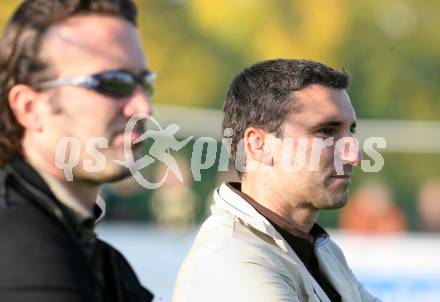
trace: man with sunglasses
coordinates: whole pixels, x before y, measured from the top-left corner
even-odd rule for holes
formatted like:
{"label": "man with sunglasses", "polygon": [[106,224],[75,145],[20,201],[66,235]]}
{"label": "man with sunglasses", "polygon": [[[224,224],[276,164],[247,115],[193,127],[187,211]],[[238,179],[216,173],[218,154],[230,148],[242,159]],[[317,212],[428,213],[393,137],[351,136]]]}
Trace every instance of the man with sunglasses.
{"label": "man with sunglasses", "polygon": [[[132,0],[26,0],[18,8],[7,25],[0,46],[0,286],[0,301],[28,301],[39,302],[152,301],[152,294],[141,285],[132,269],[122,255],[112,247],[97,238],[93,230],[95,221],[102,211],[96,204],[100,184],[120,180],[130,175],[129,169],[113,163],[118,160],[124,160],[124,130],[128,120],[137,113],[150,114],[154,74],[148,70],[136,25],[136,8]],[[63,138],[73,138],[80,142],[79,163],[73,170],[73,181],[68,181],[56,163],[57,147]],[[88,142],[94,138],[103,138],[108,142],[107,146],[92,146],[102,155],[93,157],[86,151]],[[82,163],[87,162],[94,164],[104,163],[98,172],[89,172]],[[144,132],[140,124],[131,135],[132,142]]]}

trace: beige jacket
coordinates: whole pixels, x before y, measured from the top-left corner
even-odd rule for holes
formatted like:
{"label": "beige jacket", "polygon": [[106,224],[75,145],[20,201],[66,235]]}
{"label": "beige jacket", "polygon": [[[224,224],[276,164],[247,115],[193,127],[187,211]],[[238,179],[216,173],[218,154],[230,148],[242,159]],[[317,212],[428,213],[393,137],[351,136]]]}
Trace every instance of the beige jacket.
{"label": "beige jacket", "polygon": [[[311,275],[295,253],[270,223],[241,197],[224,184],[214,192],[214,203],[212,207],[212,214],[202,226],[189,253],[184,261],[177,278],[173,302],[293,302],[297,301],[330,302],[325,293]],[[315,250],[322,271],[342,297],[342,302],[380,301],[369,293],[357,280],[351,271],[340,248],[327,236],[316,239]]]}

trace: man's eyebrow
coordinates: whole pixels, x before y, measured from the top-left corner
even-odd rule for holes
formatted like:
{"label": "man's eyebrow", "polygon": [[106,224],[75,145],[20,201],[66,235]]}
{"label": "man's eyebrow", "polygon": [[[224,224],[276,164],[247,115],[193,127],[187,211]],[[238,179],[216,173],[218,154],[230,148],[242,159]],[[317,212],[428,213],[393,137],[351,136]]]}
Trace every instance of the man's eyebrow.
{"label": "man's eyebrow", "polygon": [[[329,120],[322,121],[313,126],[315,127],[313,128],[330,127],[338,127],[345,124],[344,121],[340,120],[332,119],[327,119]],[[353,121],[350,126],[351,129],[355,129],[357,126],[357,122],[355,121]]]}

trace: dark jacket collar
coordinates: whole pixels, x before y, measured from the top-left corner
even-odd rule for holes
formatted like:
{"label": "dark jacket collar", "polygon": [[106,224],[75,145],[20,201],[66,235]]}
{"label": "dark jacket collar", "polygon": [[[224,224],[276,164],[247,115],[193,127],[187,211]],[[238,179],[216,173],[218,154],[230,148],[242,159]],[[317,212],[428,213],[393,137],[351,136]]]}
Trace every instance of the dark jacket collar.
{"label": "dark jacket collar", "polygon": [[[8,177],[20,178],[20,180],[25,182],[33,188],[37,190],[53,203],[46,203],[46,210],[48,206],[57,212],[57,209],[61,210],[75,226],[85,224],[91,227],[94,223],[93,219],[83,220],[78,218],[75,212],[60,202],[56,197],[39,173],[21,156],[17,156],[5,165],[3,173],[5,174],[3,182],[5,182]],[[96,205],[93,212],[94,216],[96,219],[100,217],[102,213],[102,209]],[[4,184],[0,184],[1,187]]]}
{"label": "dark jacket collar", "polygon": [[19,175],[28,183],[52,199],[57,200],[53,193],[38,172],[29,164],[26,161],[22,156],[15,156],[11,161],[6,164],[7,174],[13,174],[17,173]]}

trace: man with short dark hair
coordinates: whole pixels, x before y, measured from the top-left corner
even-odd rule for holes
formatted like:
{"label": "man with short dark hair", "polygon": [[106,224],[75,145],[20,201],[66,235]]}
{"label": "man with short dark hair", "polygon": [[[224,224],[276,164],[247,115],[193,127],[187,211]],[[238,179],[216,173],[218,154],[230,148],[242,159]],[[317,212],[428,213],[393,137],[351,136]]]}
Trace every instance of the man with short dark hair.
{"label": "man with short dark hair", "polygon": [[225,99],[223,129],[232,134],[231,155],[241,178],[241,183],[224,183],[215,191],[212,214],[202,226],[193,246],[184,262],[178,275],[174,298],[174,302],[231,301],[249,302],[336,301],[378,301],[357,280],[349,268],[342,252],[325,231],[316,223],[319,210],[340,208],[345,205],[353,167],[360,163],[361,157],[357,143],[353,138],[356,125],[356,117],[346,90],[349,84],[349,74],[312,61],[279,59],[258,63],[244,70],[232,81]]}
{"label": "man with short dark hair", "polygon": [[[136,25],[137,13],[135,4],[130,0],[26,0],[18,8],[6,27],[0,49],[0,301],[16,302],[21,301],[45,302],[152,301],[152,294],[141,285],[129,264],[117,250],[95,237],[94,224],[101,212],[96,203],[101,184],[126,178],[131,173],[128,169],[116,164],[114,160],[124,160],[124,128],[128,120],[137,113],[151,114],[150,100],[154,76],[148,69]],[[69,179],[60,168],[67,155],[79,164],[73,167]],[[57,152],[64,150],[60,144],[65,138],[74,139],[69,152]],[[143,130],[139,127],[132,132],[131,142],[141,135]]]}

